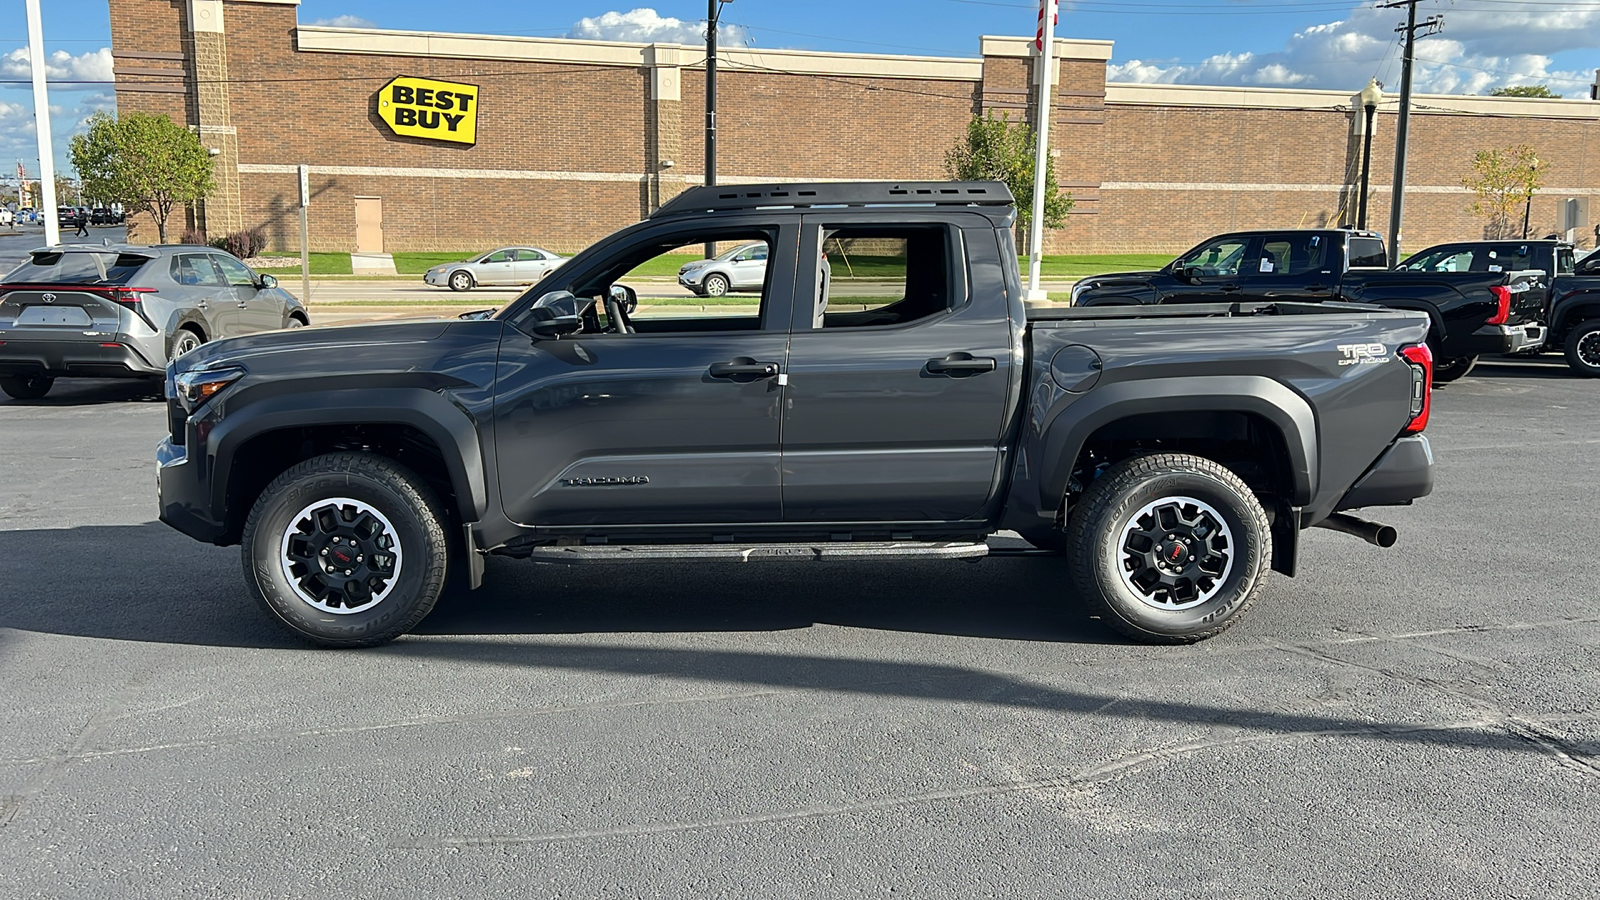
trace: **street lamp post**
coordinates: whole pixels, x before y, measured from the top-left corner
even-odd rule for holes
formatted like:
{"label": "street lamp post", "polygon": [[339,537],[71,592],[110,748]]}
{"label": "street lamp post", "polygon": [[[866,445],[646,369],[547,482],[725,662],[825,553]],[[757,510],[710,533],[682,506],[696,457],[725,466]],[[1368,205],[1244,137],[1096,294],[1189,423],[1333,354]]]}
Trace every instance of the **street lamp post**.
{"label": "street lamp post", "polygon": [[1371,152],[1372,148],[1375,112],[1384,94],[1375,78],[1359,93],[1365,114],[1364,142],[1359,191],[1357,229],[1367,229],[1367,221]]}
{"label": "street lamp post", "polygon": [[1531,199],[1534,192],[1531,183],[1536,176],[1539,160],[1535,156],[1531,161],[1530,166],[1530,188],[1526,199],[1524,219],[1522,231],[1522,240],[1528,239],[1531,208]]}

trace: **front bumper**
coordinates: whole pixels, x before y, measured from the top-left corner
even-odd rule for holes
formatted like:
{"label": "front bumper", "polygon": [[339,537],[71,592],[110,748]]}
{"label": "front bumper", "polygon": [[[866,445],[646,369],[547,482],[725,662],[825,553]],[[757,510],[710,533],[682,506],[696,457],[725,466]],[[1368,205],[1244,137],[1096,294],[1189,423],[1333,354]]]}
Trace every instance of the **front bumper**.
{"label": "front bumper", "polygon": [[7,338],[0,340],[0,375],[60,377],[142,377],[159,375],[164,372],[164,363],[153,363],[129,344],[97,338],[76,340],[18,340]]}
{"label": "front bumper", "polygon": [[425,273],[424,279],[425,283],[434,286],[447,287],[448,285],[446,273],[440,272],[429,271]]}
{"label": "front bumper", "polygon": [[1433,458],[1430,445],[1425,435],[1411,435],[1396,440],[1341,499],[1336,506],[1336,511],[1370,506],[1405,505],[1416,499],[1429,495],[1433,489]]}
{"label": "front bumper", "polygon": [[224,525],[211,517],[209,481],[204,470],[204,461],[190,458],[185,447],[176,445],[168,437],[158,445],[156,453],[159,517],[161,521],[194,539],[216,544],[223,535]]}
{"label": "front bumper", "polygon": [[1472,334],[1475,349],[1480,353],[1506,354],[1523,352],[1535,349],[1543,345],[1547,336],[1547,328],[1534,322],[1520,325],[1485,325]]}

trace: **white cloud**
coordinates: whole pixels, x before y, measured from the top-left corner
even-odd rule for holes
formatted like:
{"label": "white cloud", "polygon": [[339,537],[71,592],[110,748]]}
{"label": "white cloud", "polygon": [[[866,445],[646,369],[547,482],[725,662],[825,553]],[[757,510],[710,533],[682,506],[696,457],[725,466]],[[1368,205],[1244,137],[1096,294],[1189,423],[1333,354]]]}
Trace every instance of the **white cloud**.
{"label": "white cloud", "polygon": [[[1509,4],[1492,12],[1446,8],[1444,34],[1418,39],[1415,89],[1429,93],[1485,93],[1499,87],[1544,83],[1560,95],[1586,97],[1592,72],[1552,70],[1553,54],[1570,50],[1600,48],[1600,5],[1562,11],[1551,7],[1521,10]],[[1400,48],[1393,30],[1399,20],[1396,10],[1357,6],[1344,20],[1308,27],[1290,36],[1281,52],[1218,54],[1193,64],[1170,61],[1136,59],[1108,65],[1108,80],[1123,82],[1293,86],[1356,90],[1374,75],[1393,87],[1398,87]]]}
{"label": "white cloud", "polygon": [[[567,36],[580,39],[653,43],[703,44],[706,39],[706,20],[685,20],[661,16],[652,8],[639,8],[626,12],[607,12],[600,16],[580,19]],[[749,44],[748,35],[744,29],[735,25],[721,25],[718,29],[718,41],[734,44]]]}
{"label": "white cloud", "polygon": [[[113,78],[113,66],[111,50],[107,47],[75,56],[62,49],[46,55],[46,78],[51,82],[81,82],[90,81],[111,82]],[[28,47],[20,47],[0,57],[0,72],[14,78],[31,78],[32,70]],[[58,90],[97,90],[99,86],[91,84],[60,84],[52,86]]]}
{"label": "white cloud", "polygon": [[315,26],[325,26],[351,28],[377,28],[377,23],[361,17],[349,14],[314,21],[308,24]]}

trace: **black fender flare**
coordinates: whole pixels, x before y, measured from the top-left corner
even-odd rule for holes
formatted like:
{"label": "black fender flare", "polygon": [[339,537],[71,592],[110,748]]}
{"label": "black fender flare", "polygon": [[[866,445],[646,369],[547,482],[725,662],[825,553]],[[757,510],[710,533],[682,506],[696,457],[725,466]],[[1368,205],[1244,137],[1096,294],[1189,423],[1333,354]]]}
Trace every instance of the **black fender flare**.
{"label": "black fender flare", "polygon": [[1101,428],[1130,416],[1184,412],[1237,412],[1258,415],[1278,430],[1288,455],[1291,492],[1288,502],[1295,506],[1309,505],[1317,488],[1316,477],[1319,462],[1317,420],[1308,401],[1284,385],[1261,375],[1165,378],[1122,382],[1101,386],[1061,410],[1059,424],[1053,421],[1045,426],[1042,458],[1047,462],[1038,484],[1040,509],[1055,509],[1065,495],[1072,469],[1089,438]]}
{"label": "black fender flare", "polygon": [[481,521],[488,507],[487,484],[482,448],[477,428],[471,418],[442,393],[422,387],[331,389],[311,395],[301,393],[281,394],[232,407],[207,438],[207,456],[213,464],[212,503],[219,522],[225,520],[232,465],[242,447],[255,438],[277,431],[327,425],[403,425],[413,427],[433,440],[442,454],[457,501],[456,511],[466,523]]}
{"label": "black fender flare", "polygon": [[1582,291],[1569,294],[1557,299],[1552,306],[1553,315],[1550,324],[1552,339],[1564,339],[1570,329],[1592,318],[1600,318],[1600,291]]}

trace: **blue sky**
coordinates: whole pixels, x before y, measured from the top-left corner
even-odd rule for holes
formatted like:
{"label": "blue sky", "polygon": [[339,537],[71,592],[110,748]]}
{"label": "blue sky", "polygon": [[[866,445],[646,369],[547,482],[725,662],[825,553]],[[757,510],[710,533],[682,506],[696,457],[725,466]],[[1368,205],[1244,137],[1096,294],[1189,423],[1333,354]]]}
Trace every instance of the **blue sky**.
{"label": "blue sky", "polygon": [[[1356,91],[1372,76],[1397,89],[1399,49],[1392,29],[1403,20],[1403,11],[1334,0],[1080,0],[1062,5],[1060,35],[1116,41],[1108,75],[1115,81],[1307,87]],[[1420,15],[1444,14],[1445,31],[1418,43],[1418,89],[1446,93],[1483,93],[1504,85],[1543,84],[1566,96],[1585,96],[1600,62],[1600,0],[1428,0],[1419,7]],[[975,57],[981,34],[1031,34],[1038,6],[1028,0],[809,0],[736,0],[724,7],[725,40],[763,47]],[[302,0],[299,21],[402,29],[691,42],[701,41],[705,0],[640,5],[592,0],[506,3],[502,0],[454,0],[447,4],[418,0]],[[105,0],[45,0],[43,12],[57,158],[65,165],[67,140],[91,112],[113,106],[111,85],[97,82],[111,79],[108,10]],[[0,84],[0,171],[11,171],[18,157],[36,174],[31,94],[26,84]],[[26,25],[22,0],[0,0],[0,80],[27,80]]]}

